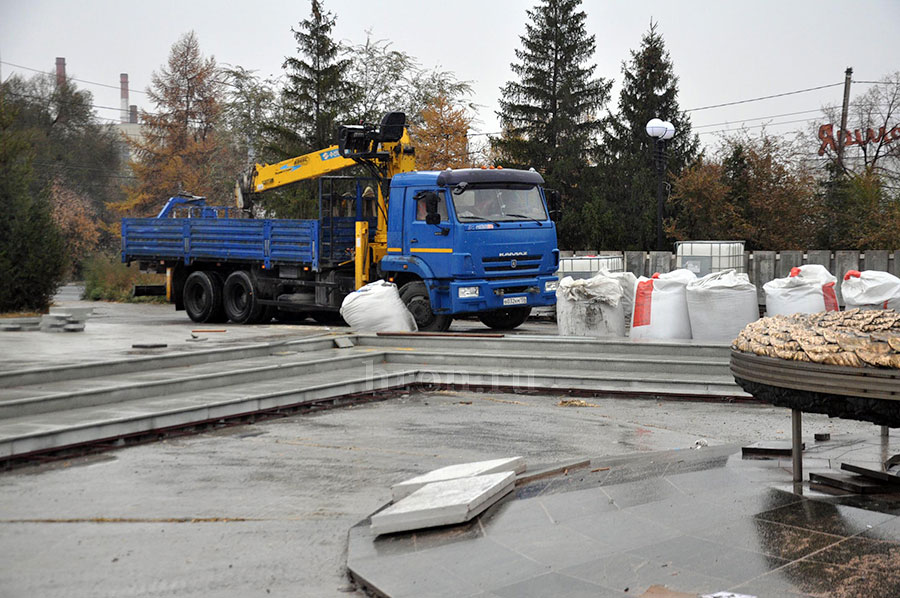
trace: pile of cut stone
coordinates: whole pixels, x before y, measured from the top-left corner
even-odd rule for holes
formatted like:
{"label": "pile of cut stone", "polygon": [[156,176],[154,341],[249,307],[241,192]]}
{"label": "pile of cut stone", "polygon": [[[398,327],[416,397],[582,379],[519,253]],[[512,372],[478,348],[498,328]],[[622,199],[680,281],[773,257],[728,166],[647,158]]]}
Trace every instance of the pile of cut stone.
{"label": "pile of cut stone", "polygon": [[834,311],[809,314],[780,315],[763,318],[746,326],[732,343],[732,348],[742,352],[783,359],[855,367],[870,367],[900,368],[900,312],[891,309],[883,310],[869,310],[851,309],[843,312]]}
{"label": "pile of cut stone", "polygon": [[86,321],[92,312],[93,307],[50,307],[50,313],[42,315],[40,323],[40,330],[47,332],[77,332],[84,331]]}
{"label": "pile of cut stone", "polygon": [[377,535],[461,523],[469,520],[481,513],[514,489],[517,475],[525,471],[526,466],[523,457],[512,457],[486,461],[453,465],[438,469],[392,486],[393,504],[371,516],[371,531]]}

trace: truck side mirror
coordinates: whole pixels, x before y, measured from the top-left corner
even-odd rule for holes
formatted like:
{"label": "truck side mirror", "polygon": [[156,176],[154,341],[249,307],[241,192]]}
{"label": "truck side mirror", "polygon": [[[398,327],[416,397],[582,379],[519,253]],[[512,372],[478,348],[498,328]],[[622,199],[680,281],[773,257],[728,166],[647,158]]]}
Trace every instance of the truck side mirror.
{"label": "truck side mirror", "polygon": [[547,199],[549,214],[551,221],[558,222],[561,216],[561,196],[559,191],[546,189],[545,191]]}
{"label": "truck side mirror", "polygon": [[426,210],[425,223],[429,225],[439,225],[441,221],[441,217],[438,211],[438,204],[440,200],[439,196],[433,191],[421,191],[415,194],[414,199],[417,201],[424,202]]}

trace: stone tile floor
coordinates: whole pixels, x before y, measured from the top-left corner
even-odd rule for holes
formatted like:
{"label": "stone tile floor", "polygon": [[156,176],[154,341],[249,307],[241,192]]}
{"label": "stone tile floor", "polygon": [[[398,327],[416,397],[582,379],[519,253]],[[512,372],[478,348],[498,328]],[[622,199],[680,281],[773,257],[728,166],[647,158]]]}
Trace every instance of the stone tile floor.
{"label": "stone tile floor", "polygon": [[[696,595],[727,591],[761,597],[871,598],[900,596],[900,493],[836,497],[791,484],[790,459],[744,460],[737,445],[593,460],[590,467],[519,486],[515,492],[466,525],[373,537],[367,519],[350,530],[347,565],[355,579],[375,594],[394,598],[404,596],[539,597],[638,597],[654,585]],[[845,437],[822,443],[808,441],[804,462],[807,471],[838,470],[842,461],[873,467],[900,450],[898,440],[879,438],[875,427],[871,437]]]}

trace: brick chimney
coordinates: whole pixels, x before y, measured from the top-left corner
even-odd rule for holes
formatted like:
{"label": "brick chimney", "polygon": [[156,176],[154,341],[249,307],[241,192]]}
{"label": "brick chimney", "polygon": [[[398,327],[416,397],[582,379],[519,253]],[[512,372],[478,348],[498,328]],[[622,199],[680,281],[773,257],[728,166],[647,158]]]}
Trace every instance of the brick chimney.
{"label": "brick chimney", "polygon": [[138,124],[138,109],[137,105],[129,105],[129,122],[133,124]]}
{"label": "brick chimney", "polygon": [[120,73],[120,95],[121,117],[121,123],[127,123],[130,121],[129,94],[128,73]]}
{"label": "brick chimney", "polygon": [[65,84],[66,80],[66,62],[64,57],[56,57],[56,85],[61,86]]}

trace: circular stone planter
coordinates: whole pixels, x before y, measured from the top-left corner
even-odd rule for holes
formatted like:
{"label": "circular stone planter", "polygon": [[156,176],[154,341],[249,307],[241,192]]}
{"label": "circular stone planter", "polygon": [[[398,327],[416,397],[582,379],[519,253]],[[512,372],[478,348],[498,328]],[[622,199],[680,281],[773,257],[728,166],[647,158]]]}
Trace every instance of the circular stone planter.
{"label": "circular stone planter", "polygon": [[786,360],[732,350],[730,370],[739,386],[758,400],[800,411],[826,414],[830,416],[871,422],[883,426],[900,427],[900,370],[869,367],[847,367]]}

